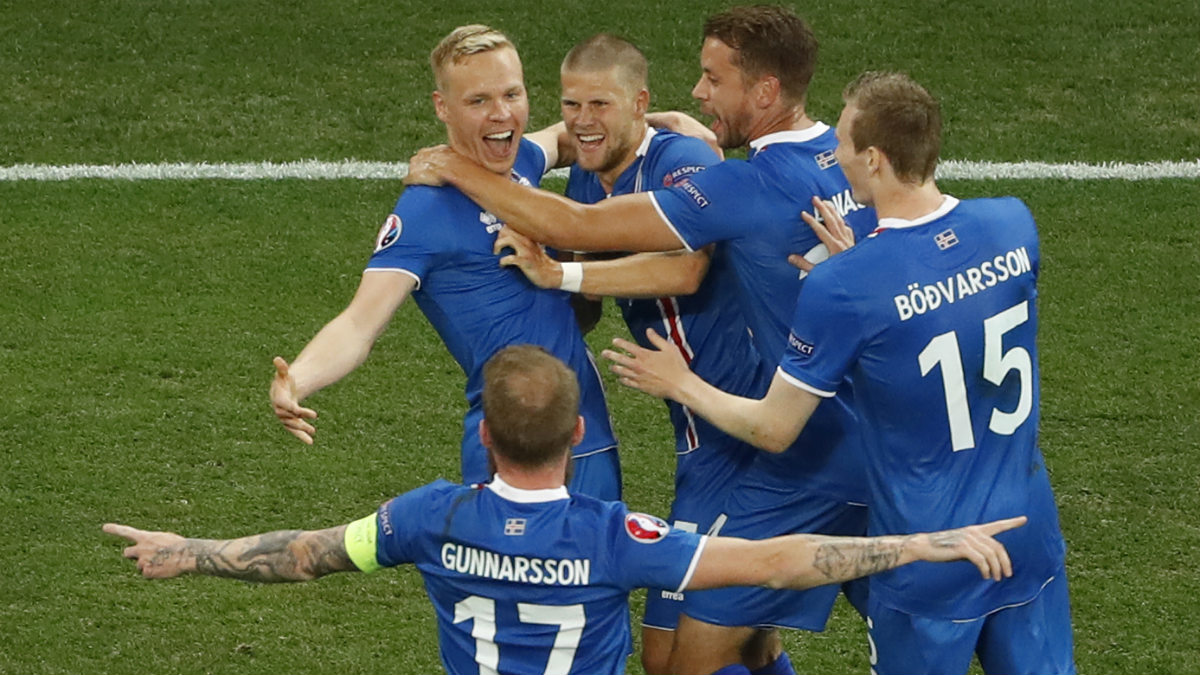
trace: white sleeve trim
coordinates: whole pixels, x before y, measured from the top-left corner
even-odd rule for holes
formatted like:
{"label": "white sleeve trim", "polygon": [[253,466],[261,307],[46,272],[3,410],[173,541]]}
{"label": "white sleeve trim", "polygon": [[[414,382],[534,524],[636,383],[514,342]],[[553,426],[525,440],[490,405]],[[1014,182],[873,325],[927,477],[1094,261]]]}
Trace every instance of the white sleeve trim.
{"label": "white sleeve trim", "polygon": [[777,367],[776,371],[779,376],[790,384],[796,387],[814,394],[823,398],[831,398],[835,396],[836,391],[826,391],[812,386],[804,382],[785,372],[781,367]]}
{"label": "white sleeve trim", "polygon": [[420,289],[422,279],[415,273],[409,270],[402,268],[372,267],[364,268],[364,273],[369,272],[396,272],[404,274],[413,278],[416,282],[416,289]]}
{"label": "white sleeve trim", "polygon": [[709,537],[708,535],[702,535],[699,544],[694,553],[688,568],[681,582],[675,592],[679,593],[684,591],[688,585],[694,573]]}
{"label": "white sleeve trim", "polygon": [[649,196],[656,211],[663,221],[671,230],[680,241],[685,249],[691,252],[695,251],[674,226],[659,205],[653,190],[645,193]]}

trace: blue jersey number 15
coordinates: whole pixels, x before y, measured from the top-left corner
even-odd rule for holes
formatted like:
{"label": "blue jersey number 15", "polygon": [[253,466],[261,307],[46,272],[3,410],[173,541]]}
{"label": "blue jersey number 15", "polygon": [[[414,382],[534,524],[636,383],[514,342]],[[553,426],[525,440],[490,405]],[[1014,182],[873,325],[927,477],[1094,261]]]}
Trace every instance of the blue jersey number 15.
{"label": "blue jersey number 15", "polygon": [[[1003,334],[1028,321],[1028,301],[1023,301],[984,320],[984,353],[983,376],[987,381],[999,386],[1011,370],[1018,371],[1020,392],[1017,407],[1011,413],[992,408],[988,429],[1002,435],[1011,435],[1029,416],[1032,406],[1032,361],[1029,353],[1024,347],[1014,347],[1006,352],[1002,351]],[[926,375],[936,366],[940,365],[953,450],[958,451],[974,448],[975,444],[960,349],[956,331],[950,331],[934,337],[919,354],[918,359],[922,376]]]}

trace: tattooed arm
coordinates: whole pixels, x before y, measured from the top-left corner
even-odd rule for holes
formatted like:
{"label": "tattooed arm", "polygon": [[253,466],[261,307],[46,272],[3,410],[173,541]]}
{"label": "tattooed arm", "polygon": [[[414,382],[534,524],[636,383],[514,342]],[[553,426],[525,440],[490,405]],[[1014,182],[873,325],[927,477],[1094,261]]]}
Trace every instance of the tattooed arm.
{"label": "tattooed arm", "polygon": [[103,526],[104,532],[129,539],[133,544],[124,550],[124,556],[136,561],[140,572],[147,578],[170,578],[186,574],[199,574],[262,582],[308,581],[333,572],[358,570],[347,554],[344,541],[345,525],[314,531],[280,531],[227,540],[188,539],[172,533],[146,531],[111,523]]}
{"label": "tattooed arm", "polygon": [[709,538],[689,584],[689,590],[731,585],[753,585],[799,589],[839,582],[888,570],[916,561],[945,562],[965,559],[976,565],[984,578],[998,580],[1012,575],[1011,562],[1003,545],[992,537],[996,534],[1023,525],[1027,518],[1020,517],[951,530],[900,536],[864,537],[834,537],[804,534],[791,535],[759,541],[722,537]]}

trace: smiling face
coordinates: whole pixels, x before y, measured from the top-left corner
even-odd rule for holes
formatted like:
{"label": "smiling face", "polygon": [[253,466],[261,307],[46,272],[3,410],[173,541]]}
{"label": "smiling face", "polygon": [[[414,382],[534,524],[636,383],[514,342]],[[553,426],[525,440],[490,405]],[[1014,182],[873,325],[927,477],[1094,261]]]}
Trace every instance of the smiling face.
{"label": "smiling face", "polygon": [[750,86],[740,68],[735,64],[736,50],[714,37],[708,37],[704,41],[701,51],[702,75],[692,91],[693,97],[699,101],[701,113],[715,117],[711,126],[722,148],[732,149],[748,145],[750,138],[750,132],[754,119]]}
{"label": "smiling face", "polygon": [[634,159],[645,132],[644,117],[649,98],[648,92],[643,88],[637,89],[621,77],[621,68],[614,67],[601,70],[563,70],[561,106],[563,119],[576,153],[576,161],[581,168],[598,174],[610,184]]}
{"label": "smiling face", "polygon": [[529,110],[521,63],[516,51],[509,46],[465,56],[456,62],[446,64],[438,79],[441,85],[433,95],[437,116],[446,126],[449,146],[495,173],[508,174],[515,161],[520,140],[528,121]]}

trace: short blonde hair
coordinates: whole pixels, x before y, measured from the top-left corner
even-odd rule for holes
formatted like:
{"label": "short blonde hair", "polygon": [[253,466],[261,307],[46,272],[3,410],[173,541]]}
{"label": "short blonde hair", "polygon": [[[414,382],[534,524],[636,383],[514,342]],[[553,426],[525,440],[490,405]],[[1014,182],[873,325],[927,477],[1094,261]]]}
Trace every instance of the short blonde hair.
{"label": "short blonde hair", "polygon": [[503,33],[488,26],[479,24],[459,26],[443,38],[430,54],[430,63],[434,76],[436,86],[440,91],[443,87],[443,73],[448,64],[463,62],[466,57],[507,47],[515,50],[515,46]]}

